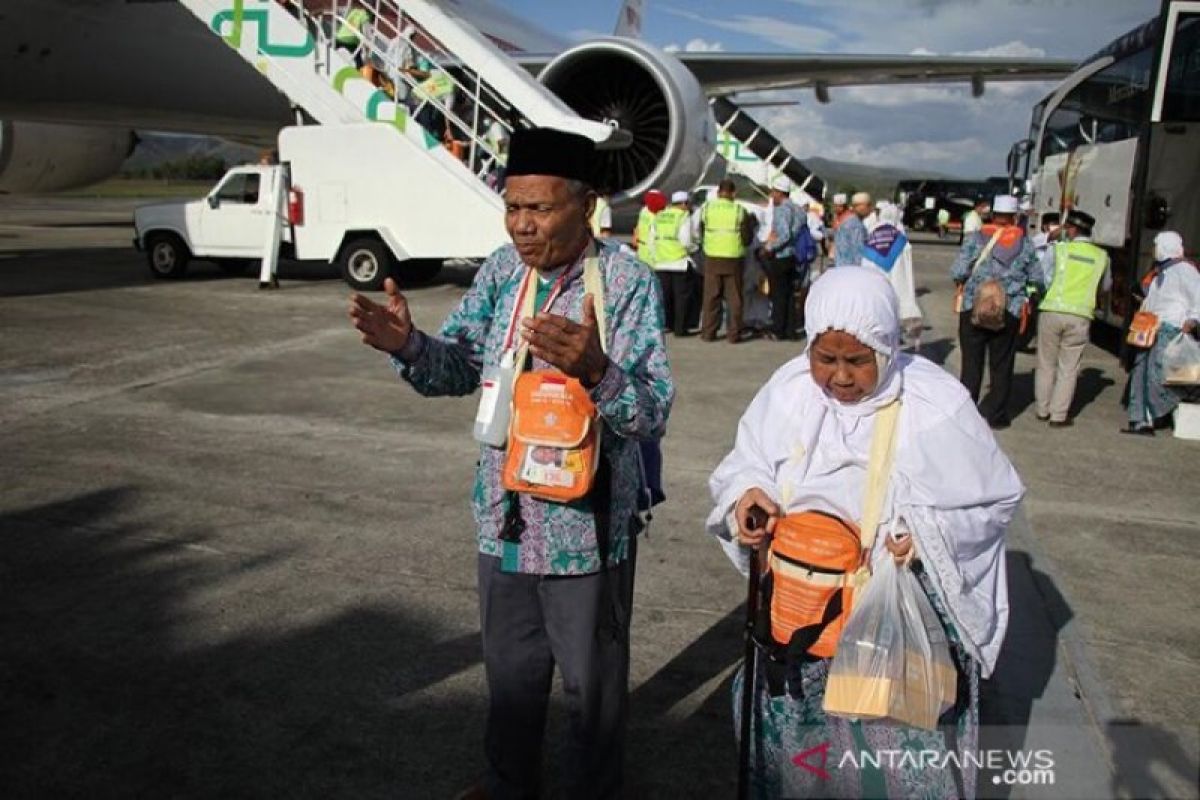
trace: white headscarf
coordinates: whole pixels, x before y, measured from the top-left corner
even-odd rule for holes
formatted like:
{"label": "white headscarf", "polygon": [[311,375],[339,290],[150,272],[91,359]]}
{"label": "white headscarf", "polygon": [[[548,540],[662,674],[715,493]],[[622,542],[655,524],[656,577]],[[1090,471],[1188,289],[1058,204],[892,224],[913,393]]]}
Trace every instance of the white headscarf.
{"label": "white headscarf", "polygon": [[1184,246],[1182,238],[1176,231],[1162,231],[1155,236],[1154,243],[1154,261],[1184,258]]}
{"label": "white headscarf", "polygon": [[[748,564],[746,553],[734,540],[728,517],[735,503],[749,488],[761,488],[789,513],[811,508],[858,520],[876,411],[898,397],[902,402],[895,461],[884,512],[885,528],[903,524],[911,531],[920,557],[969,652],[981,663],[985,677],[991,673],[1006,629],[1008,609],[1004,546],[1005,533],[1025,488],[962,385],[940,367],[920,357],[899,352],[899,323],[896,297],[887,279],[873,270],[848,265],[828,272],[815,282],[806,305],[806,326],[810,343],[827,330],[845,331],[876,351],[884,362],[876,389],[855,404],[840,403],[813,381],[807,352],[783,366],[759,392],[740,421],[735,447],[709,478],[715,506],[706,524],[740,568]],[[888,557],[878,535],[872,560]]]}

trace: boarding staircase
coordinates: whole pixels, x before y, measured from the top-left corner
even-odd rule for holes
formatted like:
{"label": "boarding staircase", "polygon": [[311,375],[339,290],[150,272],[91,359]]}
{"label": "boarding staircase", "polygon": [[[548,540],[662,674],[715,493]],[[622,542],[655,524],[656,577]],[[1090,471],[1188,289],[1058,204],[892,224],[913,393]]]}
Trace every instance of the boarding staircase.
{"label": "boarding staircase", "polygon": [[826,183],[813,173],[787,150],[779,140],[745,110],[726,97],[720,96],[709,100],[718,131],[717,153],[726,161],[728,172],[744,175],[756,184],[766,186],[778,176],[784,175],[792,181],[795,195],[802,192],[819,201],[826,195]]}
{"label": "boarding staircase", "polygon": [[[345,0],[180,0],[183,5],[289,98],[301,124],[340,125],[381,124],[394,129],[392,143],[377,158],[432,160],[445,180],[436,186],[396,187],[454,209],[456,235],[446,237],[444,257],[481,257],[503,241],[499,181],[509,135],[519,127],[551,127],[583,134],[603,148],[627,145],[621,132],[606,124],[582,119],[464,19],[427,0],[359,0],[354,6],[366,11],[367,20],[352,48],[338,47],[337,34],[347,22],[356,23]],[[438,97],[427,90],[430,77],[440,72],[439,79],[453,84],[453,95]],[[411,68],[420,58],[427,62],[424,74]],[[417,122],[441,117],[432,130]]]}

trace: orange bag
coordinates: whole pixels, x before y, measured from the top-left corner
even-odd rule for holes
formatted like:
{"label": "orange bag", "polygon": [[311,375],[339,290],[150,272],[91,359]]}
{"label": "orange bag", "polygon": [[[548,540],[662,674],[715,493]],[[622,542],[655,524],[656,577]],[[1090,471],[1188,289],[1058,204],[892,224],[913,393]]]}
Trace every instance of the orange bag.
{"label": "orange bag", "polygon": [[876,531],[880,521],[895,448],[895,438],[901,403],[896,401],[877,412],[870,453],[861,527],[832,515],[812,510],[782,517],[777,521],[768,554],[770,603],[769,607],[771,640],[792,655],[806,653],[821,658],[830,658],[835,654],[842,629],[852,610],[855,591],[865,585],[870,576],[867,561],[874,545]]}
{"label": "orange bag", "polygon": [[592,488],[600,454],[599,422],[595,406],[586,390],[578,380],[552,370],[523,372],[517,379],[513,391],[513,409],[503,474],[503,485],[506,490],[528,494],[542,500],[565,503],[583,499]]}
{"label": "orange bag", "polygon": [[1130,325],[1125,341],[1132,346],[1145,349],[1151,348],[1155,343],[1160,324],[1159,318],[1152,312],[1139,311],[1135,313]]}
{"label": "orange bag", "polygon": [[853,589],[848,579],[863,561],[858,528],[835,516],[814,510],[778,519],[769,551],[768,565],[773,577],[770,608],[771,634],[777,644],[788,646],[797,632],[816,641],[799,643],[807,653],[826,659],[833,655],[845,621],[852,606]]}

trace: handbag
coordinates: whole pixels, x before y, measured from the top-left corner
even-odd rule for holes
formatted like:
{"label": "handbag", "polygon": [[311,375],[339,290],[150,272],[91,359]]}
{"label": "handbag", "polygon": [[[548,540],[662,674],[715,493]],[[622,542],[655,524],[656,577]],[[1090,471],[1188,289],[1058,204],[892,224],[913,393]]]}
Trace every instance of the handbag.
{"label": "handbag", "polygon": [[874,545],[895,450],[896,433],[901,403],[898,399],[878,412],[870,452],[861,523],[856,525],[832,515],[810,510],[794,515],[786,515],[778,520],[768,553],[768,569],[770,636],[777,648],[783,648],[791,658],[806,654],[820,658],[833,657],[843,627],[853,608],[855,594],[870,578],[868,561]]}
{"label": "handbag", "polygon": [[1126,336],[1126,343],[1132,346],[1144,349],[1148,349],[1154,346],[1160,325],[1160,321],[1157,315],[1151,312],[1143,311],[1138,311],[1134,315]]}

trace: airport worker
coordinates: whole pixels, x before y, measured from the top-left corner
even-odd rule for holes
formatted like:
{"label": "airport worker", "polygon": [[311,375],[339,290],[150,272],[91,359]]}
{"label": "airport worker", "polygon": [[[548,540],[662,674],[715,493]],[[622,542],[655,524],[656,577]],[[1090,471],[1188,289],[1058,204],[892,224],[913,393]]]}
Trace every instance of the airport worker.
{"label": "airport worker", "polygon": [[600,188],[597,194],[596,206],[589,222],[594,237],[611,237],[613,228],[611,206],[608,198],[609,194],[607,188]]}
{"label": "airport worker", "polygon": [[950,221],[950,211],[944,207],[937,209],[937,215],[936,215],[939,238],[940,239],[945,237]]}
{"label": "airport worker", "polygon": [[1165,383],[1164,358],[1167,347],[1183,333],[1196,337],[1200,320],[1200,267],[1186,258],[1182,237],[1175,231],[1162,231],[1154,238],[1154,267],[1141,283],[1144,298],[1138,311],[1154,315],[1155,332],[1151,346],[1137,348],[1129,378],[1128,425],[1122,432],[1153,437],[1155,428],[1166,424],[1180,402],[1179,394]]}
{"label": "airport worker", "polygon": [[770,229],[766,240],[759,251],[768,280],[771,309],[771,325],[767,333],[767,339],[785,341],[795,338],[796,330],[796,311],[795,294],[797,279],[797,263],[795,257],[795,242],[802,226],[807,227],[807,214],[790,200],[791,180],[784,176],[779,176],[772,181],[769,199],[771,204]]}
{"label": "airport worker", "polygon": [[[544,729],[555,664],[561,675],[567,711],[563,797],[612,799],[621,793],[633,583],[640,523],[636,511],[641,482],[639,443],[663,436],[675,390],[663,340],[661,297],[652,271],[614,242],[594,240],[588,226],[595,196],[586,182],[593,173],[594,143],[580,135],[542,128],[517,130],[512,136],[505,195],[505,224],[512,241],[487,257],[461,301],[434,336],[415,328],[406,300],[388,280],[386,306],[355,294],[350,314],[365,343],[388,354],[400,377],[422,396],[462,396],[483,389],[475,432],[481,444],[472,499],[477,532],[477,568],[483,653],[489,696],[485,740],[487,778],[464,797],[516,798],[538,797]],[[502,446],[492,446],[494,421],[508,417],[509,397],[516,408],[500,430]],[[565,496],[568,489],[587,491],[576,501],[543,498]]]}
{"label": "airport worker", "polygon": [[661,285],[665,315],[665,328],[680,338],[688,333],[689,312],[693,301],[698,277],[691,262],[689,251],[691,247],[689,203],[689,192],[680,190],[672,193],[670,206],[655,214],[652,221],[654,248],[654,267]]}
{"label": "airport worker", "polygon": [[1064,228],[1065,238],[1048,248],[1041,260],[1041,271],[1047,288],[1040,302],[1037,341],[1038,362],[1035,375],[1036,416],[1054,429],[1072,425],[1069,414],[1083,352],[1089,340],[1090,327],[1097,307],[1102,305],[1102,296],[1111,291],[1112,279],[1108,254],[1090,240],[1095,218],[1075,208],[1068,213]]}
{"label": "airport worker", "polygon": [[[959,315],[959,335],[961,354],[961,380],[992,429],[1005,429],[1011,424],[1008,412],[1021,312],[1026,300],[1026,284],[1041,281],[1041,273],[1035,250],[1025,231],[1016,224],[1018,205],[1016,197],[1004,195],[995,197],[992,221],[966,239],[952,267],[951,276],[957,288],[955,305]],[[990,389],[987,396],[980,400],[985,355],[990,375]]]}
{"label": "airport worker", "polygon": [[700,234],[705,261],[703,279],[702,340],[714,341],[721,323],[721,305],[723,300],[727,311],[726,338],[731,344],[740,341],[743,313],[743,260],[747,246],[754,236],[755,218],[735,200],[736,186],[731,179],[726,178],[719,183],[717,197],[708,201],[701,209],[700,222]]}
{"label": "airport worker", "polygon": [[[954,798],[975,796],[978,765],[968,760],[936,768],[922,767],[921,755],[975,752],[979,746],[980,681],[992,673],[1005,637],[1009,607],[1005,566],[1005,535],[1025,488],[961,385],[938,365],[900,350],[897,298],[879,271],[850,265],[829,271],[814,282],[806,306],[807,350],[778,369],[755,396],[738,424],[734,446],[708,480],[714,506],[705,525],[744,576],[753,554],[773,578],[769,592],[763,585],[752,669],[744,666],[732,684],[735,698],[752,676],[748,720],[735,702],[735,730],[747,731],[750,798],[839,797]],[[794,598],[806,573],[783,564],[789,550],[808,535],[825,544],[842,541],[853,562],[867,567],[865,591],[894,563],[931,603],[926,625],[944,634],[953,668],[940,669],[944,728],[929,730],[887,719],[853,720],[824,711],[829,700],[863,701],[833,682],[829,669],[847,640],[827,639],[808,637],[795,608],[773,602],[778,591]],[[814,581],[805,595],[820,612],[837,583]],[[844,766],[847,753],[898,751],[894,759]],[[821,772],[796,767],[807,753],[810,766],[829,765]],[[827,532],[832,524],[850,535],[836,540]],[[854,588],[849,610],[856,610],[863,588]],[[872,457],[873,450],[894,452],[890,459]],[[875,485],[867,479],[871,472],[887,477]]]}
{"label": "airport worker", "polygon": [[851,265],[856,266],[860,264],[868,232],[864,221],[872,212],[872,198],[867,192],[858,192],[852,196],[851,214],[838,226],[835,238],[835,266]]}
{"label": "airport worker", "polygon": [[643,206],[639,214],[632,241],[632,246],[640,260],[652,268],[655,262],[655,250],[653,234],[653,217],[667,206],[667,199],[663,192],[656,189],[651,189],[644,194],[643,201]]}

